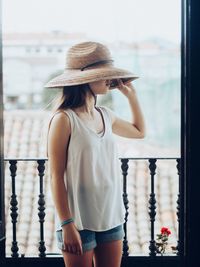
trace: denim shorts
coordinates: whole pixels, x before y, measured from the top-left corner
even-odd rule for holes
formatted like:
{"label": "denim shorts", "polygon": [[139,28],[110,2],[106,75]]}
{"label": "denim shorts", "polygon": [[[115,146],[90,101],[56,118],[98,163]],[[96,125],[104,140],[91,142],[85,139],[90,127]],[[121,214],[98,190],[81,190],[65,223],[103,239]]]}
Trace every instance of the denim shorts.
{"label": "denim shorts", "polygon": [[[96,247],[98,243],[106,242],[123,239],[124,235],[123,224],[121,224],[111,229],[104,231],[94,231],[85,229],[81,230],[77,230],[79,231],[82,242],[82,247],[83,253]],[[63,250],[64,245],[63,247],[62,229],[56,231],[56,237],[57,247],[61,250]]]}

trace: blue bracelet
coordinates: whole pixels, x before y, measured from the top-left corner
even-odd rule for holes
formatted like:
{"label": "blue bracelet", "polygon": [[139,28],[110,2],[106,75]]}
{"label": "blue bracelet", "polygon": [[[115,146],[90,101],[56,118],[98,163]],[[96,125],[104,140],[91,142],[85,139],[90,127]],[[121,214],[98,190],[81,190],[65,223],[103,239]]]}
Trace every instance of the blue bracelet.
{"label": "blue bracelet", "polygon": [[75,221],[73,220],[75,219],[71,218],[70,219],[62,221],[61,223],[61,227],[66,224],[68,224]]}

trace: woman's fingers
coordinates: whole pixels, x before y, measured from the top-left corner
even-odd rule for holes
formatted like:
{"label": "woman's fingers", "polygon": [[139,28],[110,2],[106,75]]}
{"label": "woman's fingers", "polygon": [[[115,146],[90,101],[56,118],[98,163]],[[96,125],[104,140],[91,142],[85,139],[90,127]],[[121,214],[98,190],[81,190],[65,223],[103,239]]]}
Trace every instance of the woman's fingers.
{"label": "woman's fingers", "polygon": [[75,243],[73,246],[72,244],[72,250],[74,254],[77,254],[78,252],[78,247]]}
{"label": "woman's fingers", "polygon": [[123,83],[121,79],[118,79],[118,81],[120,84],[124,84]]}
{"label": "woman's fingers", "polygon": [[65,247],[67,252],[70,253],[72,252],[71,245],[66,245]]}
{"label": "woman's fingers", "polygon": [[65,249],[63,249],[69,253],[81,255],[82,253],[82,246],[79,244],[75,245],[74,243],[74,245],[71,244],[65,245]]}
{"label": "woman's fingers", "polygon": [[123,83],[121,79],[118,79],[118,83],[120,88],[122,88],[124,84]]}
{"label": "woman's fingers", "polygon": [[78,251],[81,253],[79,254],[83,254],[82,243],[82,241],[78,246]]}

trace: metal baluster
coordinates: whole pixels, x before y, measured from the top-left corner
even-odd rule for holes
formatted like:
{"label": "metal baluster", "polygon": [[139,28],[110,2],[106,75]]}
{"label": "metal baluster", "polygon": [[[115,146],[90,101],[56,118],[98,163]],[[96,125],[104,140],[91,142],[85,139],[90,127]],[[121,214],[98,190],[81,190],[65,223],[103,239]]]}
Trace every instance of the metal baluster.
{"label": "metal baluster", "polygon": [[125,216],[124,231],[125,233],[123,243],[123,257],[128,257],[129,253],[128,251],[129,249],[127,237],[127,229],[128,213],[129,215],[128,209],[129,209],[128,205],[129,201],[128,202],[127,185],[127,180],[128,168],[129,168],[128,164],[129,160],[127,159],[121,159],[121,166],[123,178],[123,198],[124,204],[126,211]]}
{"label": "metal baluster", "polygon": [[177,163],[176,168],[177,166],[177,171],[179,178],[179,188],[177,203],[177,211],[176,215],[177,213],[178,229],[178,237],[176,249],[176,254],[179,255],[180,255],[180,183],[181,185],[180,180],[181,179],[180,176],[181,163],[180,159],[176,159]]}
{"label": "metal baluster", "polygon": [[151,178],[151,190],[149,202],[149,212],[151,224],[151,238],[149,248],[150,252],[149,253],[150,256],[156,256],[156,250],[157,252],[156,245],[154,237],[154,224],[156,213],[156,200],[154,190],[154,178],[156,167],[156,159],[149,159],[149,166]]}
{"label": "metal baluster", "polygon": [[17,161],[15,160],[9,160],[10,167],[9,167],[12,179],[12,192],[10,204],[11,206],[10,211],[11,209],[11,213],[10,213],[12,220],[11,220],[13,228],[13,239],[11,249],[12,252],[11,257],[18,258],[19,256],[18,250],[19,250],[16,238],[16,226],[18,214],[17,211],[18,209],[17,204],[18,206],[17,196],[15,190],[15,180],[17,168]]}
{"label": "metal baluster", "polygon": [[45,243],[44,238],[44,227],[45,209],[45,201],[43,191],[43,179],[45,167],[45,160],[39,160],[37,161],[38,165],[38,169],[37,167],[39,174],[39,193],[38,208],[39,212],[38,213],[40,225],[40,235],[39,248],[38,248],[40,253],[38,254],[40,258],[41,257],[46,257],[45,251],[46,251]]}

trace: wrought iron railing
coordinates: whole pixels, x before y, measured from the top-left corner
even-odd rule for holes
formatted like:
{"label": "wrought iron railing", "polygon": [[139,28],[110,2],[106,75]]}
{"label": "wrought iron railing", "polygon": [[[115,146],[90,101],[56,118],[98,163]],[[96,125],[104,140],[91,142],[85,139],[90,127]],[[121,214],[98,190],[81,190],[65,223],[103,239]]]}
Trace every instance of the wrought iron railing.
{"label": "wrought iron railing", "polygon": [[[157,161],[160,160],[169,160],[176,161],[176,166],[179,184],[180,184],[180,158],[120,158],[121,164],[121,168],[123,179],[123,197],[126,213],[125,212],[124,232],[123,249],[122,266],[130,266],[136,263],[140,266],[147,266],[142,264],[145,262],[149,266],[164,266],[170,263],[173,266],[177,266],[179,259],[180,252],[182,248],[182,243],[180,237],[180,227],[178,227],[178,238],[176,246],[176,253],[174,256],[158,257],[157,253],[155,237],[155,233],[156,205],[156,199],[154,179],[156,173]],[[129,256],[129,245],[127,235],[128,214],[129,204],[127,189],[127,181],[129,166],[129,162],[133,160],[143,160],[148,162],[149,175],[150,179],[150,190],[148,207],[149,209],[150,236],[149,245],[149,256]],[[44,236],[45,208],[44,180],[45,168],[45,164],[48,160],[47,158],[43,159],[38,159],[30,158],[28,159],[5,159],[5,161],[9,163],[9,167],[11,179],[12,191],[11,189],[10,203],[12,231],[11,257],[7,260],[16,259],[20,259],[21,262],[23,258],[27,265],[28,260],[23,253],[20,257],[16,231],[18,213],[18,197],[16,193],[16,187],[17,165],[19,161],[30,161],[37,162],[37,167],[39,179],[38,211],[38,217],[40,226],[38,250],[38,259],[47,259],[51,254],[51,259],[56,260],[56,253],[46,253],[46,250]],[[178,225],[180,224],[180,186],[177,198],[177,219]],[[58,256],[58,262],[61,262]],[[37,260],[37,257],[33,259]],[[52,257],[54,254],[55,258]]]}

